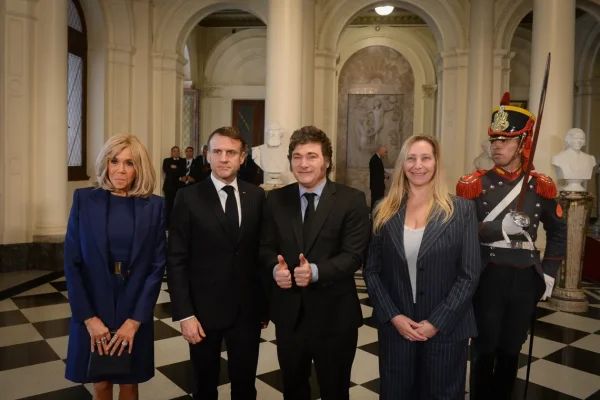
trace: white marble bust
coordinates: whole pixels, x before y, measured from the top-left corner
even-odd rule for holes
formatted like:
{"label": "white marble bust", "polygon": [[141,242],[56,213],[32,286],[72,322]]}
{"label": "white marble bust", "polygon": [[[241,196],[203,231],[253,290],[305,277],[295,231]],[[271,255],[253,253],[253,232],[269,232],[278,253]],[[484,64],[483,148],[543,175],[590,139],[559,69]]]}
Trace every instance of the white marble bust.
{"label": "white marble bust", "polygon": [[265,179],[265,184],[280,186],[286,183],[283,178],[288,175],[284,173],[289,170],[289,161],[287,157],[288,146],[285,140],[282,140],[284,136],[284,130],[280,125],[274,122],[269,122],[265,130],[266,136],[266,143],[252,148],[252,157],[256,164],[263,170]]}
{"label": "white marble bust", "polygon": [[473,162],[475,169],[479,170],[481,169],[488,170],[494,167],[494,163],[491,157],[491,143],[488,139],[484,139],[481,143],[482,152]]}
{"label": "white marble bust", "polygon": [[585,146],[586,136],[582,129],[576,128],[572,128],[566,133],[564,141],[566,149],[553,157],[551,162],[556,170],[557,178],[566,180],[566,186],[561,189],[563,191],[585,191],[582,182],[591,179],[593,171],[596,165],[596,161],[594,156],[582,152],[581,149]]}

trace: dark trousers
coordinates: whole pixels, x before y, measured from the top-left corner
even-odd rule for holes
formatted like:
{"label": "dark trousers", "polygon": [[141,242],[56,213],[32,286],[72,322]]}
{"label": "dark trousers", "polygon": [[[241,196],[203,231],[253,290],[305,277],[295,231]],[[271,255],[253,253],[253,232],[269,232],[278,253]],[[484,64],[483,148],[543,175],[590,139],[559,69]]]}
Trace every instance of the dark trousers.
{"label": "dark trousers", "polygon": [[517,374],[519,353],[523,344],[526,340],[532,317],[537,303],[543,294],[545,287],[544,279],[535,271],[534,267],[518,268],[488,264],[481,275],[479,286],[473,299],[474,310],[478,328],[478,336],[471,343],[470,396],[471,400],[510,399]]}
{"label": "dark trousers", "polygon": [[173,208],[177,190],[170,190],[164,192],[165,196],[166,212],[165,217],[166,215],[166,223],[167,231],[170,227],[170,216]]}
{"label": "dark trousers", "polygon": [[379,346],[380,392],[380,400],[394,400],[398,399],[415,400],[427,399],[452,400],[464,399],[465,392],[468,344],[468,339],[450,342],[436,341],[432,339],[425,342],[410,342],[401,336],[393,325],[385,325],[378,328]]}
{"label": "dark trousers", "polygon": [[385,189],[381,190],[377,189],[379,190],[371,190],[371,211],[373,210],[375,206],[378,201],[384,198],[385,193]]}
{"label": "dark trousers", "polygon": [[217,388],[219,384],[219,377],[221,361],[221,346],[224,338],[227,349],[227,360],[228,372],[231,383],[231,399],[248,400],[256,399],[255,383],[258,358],[261,326],[260,322],[249,322],[238,318],[234,325],[225,329],[204,329],[206,336],[200,343],[190,346],[190,358],[192,363],[195,386],[194,399],[211,400],[217,400],[218,396]]}
{"label": "dark trousers", "polygon": [[311,363],[313,359],[320,389],[320,397],[324,400],[342,400],[349,399],[350,378],[353,361],[355,356],[358,337],[358,329],[353,329],[346,332],[328,333],[315,333],[307,330],[302,320],[293,331],[276,328],[278,358],[283,378],[284,400],[311,400],[311,392],[309,380],[311,374]]}

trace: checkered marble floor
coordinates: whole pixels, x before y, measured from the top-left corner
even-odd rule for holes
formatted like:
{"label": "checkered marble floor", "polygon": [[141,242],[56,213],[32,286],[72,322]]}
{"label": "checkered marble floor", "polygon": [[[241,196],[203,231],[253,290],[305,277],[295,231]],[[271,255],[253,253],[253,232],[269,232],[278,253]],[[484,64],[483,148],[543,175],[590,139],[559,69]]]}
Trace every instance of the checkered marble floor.
{"label": "checkered marble floor", "polygon": [[[91,386],[73,384],[64,379],[70,312],[64,278],[61,273],[50,273],[14,287],[0,291],[0,399],[39,399],[49,400],[92,399]],[[600,400],[600,287],[589,284],[584,287],[592,305],[587,313],[577,315],[550,310],[545,303],[540,303],[537,312],[529,399],[593,399]],[[179,324],[171,321],[169,292],[164,282],[154,313],[156,375],[152,380],[140,386],[140,399],[189,399],[192,388],[188,345],[180,336]],[[359,331],[358,347],[351,377],[352,384],[351,399],[377,399],[379,386],[377,333],[372,316],[372,309],[363,280],[359,272],[356,278],[365,324]],[[281,377],[277,359],[274,329],[272,324],[262,334],[256,384],[259,400],[282,399]],[[229,379],[227,375],[227,351],[222,349],[220,398],[229,399]],[[522,398],[528,342],[523,346],[516,398]],[[318,386],[313,378],[313,398],[318,399]]]}

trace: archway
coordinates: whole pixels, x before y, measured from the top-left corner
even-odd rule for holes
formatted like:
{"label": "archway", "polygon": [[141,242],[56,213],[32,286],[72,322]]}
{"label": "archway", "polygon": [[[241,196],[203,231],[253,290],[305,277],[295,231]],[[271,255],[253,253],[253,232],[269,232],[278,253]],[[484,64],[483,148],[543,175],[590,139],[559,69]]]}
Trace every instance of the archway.
{"label": "archway", "polygon": [[[467,52],[464,28],[468,19],[456,1],[443,2],[431,1],[392,1],[391,5],[413,14],[422,20],[422,26],[430,31],[431,43],[415,47],[422,47],[428,55],[430,65],[435,66],[429,70],[431,77],[418,88],[419,101],[424,97],[423,102],[432,105],[426,109],[421,105],[419,121],[425,115],[435,122],[435,126],[420,124],[420,129],[435,129],[437,125],[437,132],[426,132],[440,137],[448,143],[443,146],[444,151],[459,157],[464,153],[464,139],[466,106],[457,101],[463,94],[461,87],[466,87],[467,72],[465,62]],[[336,72],[338,72],[342,54],[343,36],[351,22],[362,13],[375,7],[377,2],[367,5],[349,1],[329,2],[323,5],[323,18],[317,30],[317,50],[315,60],[315,123],[334,136],[334,143],[339,144],[336,112],[338,105]],[[370,36],[382,38],[386,23],[377,23],[379,32],[371,31]],[[459,176],[463,171],[450,172],[449,176]],[[334,147],[334,155],[341,156],[340,151]],[[417,111],[417,99],[415,99],[415,111]],[[444,125],[443,135],[439,128]]]}
{"label": "archway", "polygon": [[183,70],[184,61],[183,52],[184,46],[194,27],[202,20],[213,13],[225,10],[238,9],[252,14],[266,24],[267,2],[263,4],[254,3],[250,4],[241,0],[234,0],[226,2],[220,2],[213,0],[177,0],[162,3],[157,13],[160,17],[156,24],[156,32],[153,43],[153,85],[152,120],[153,164],[159,171],[163,155],[168,153],[171,146],[181,140],[181,123],[184,75]]}

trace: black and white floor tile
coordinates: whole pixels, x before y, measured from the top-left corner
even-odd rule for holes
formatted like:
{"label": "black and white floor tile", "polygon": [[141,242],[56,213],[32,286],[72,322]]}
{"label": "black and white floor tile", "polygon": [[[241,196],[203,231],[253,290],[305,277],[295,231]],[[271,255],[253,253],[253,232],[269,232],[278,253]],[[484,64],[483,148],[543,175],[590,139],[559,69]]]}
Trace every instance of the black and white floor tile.
{"label": "black and white floor tile", "polygon": [[[0,291],[0,399],[68,400],[92,399],[91,385],[76,385],[64,379],[70,311],[64,278],[60,273],[33,274],[30,280]],[[585,290],[592,305],[586,314],[571,314],[550,310],[546,303],[540,303],[537,312],[529,394],[528,398],[534,400],[600,399],[600,287],[586,283]],[[171,321],[169,292],[164,282],[154,313],[156,375],[152,380],[140,386],[140,399],[187,399],[192,389],[188,344],[180,337],[179,324]],[[351,377],[352,385],[350,391],[352,399],[377,399],[379,386],[377,333],[372,316],[372,310],[362,276],[357,274],[356,279],[365,322],[360,329],[356,357]],[[281,377],[277,359],[274,328],[271,324],[262,334],[256,384],[259,400],[282,399]],[[221,363],[221,384],[219,388],[220,398],[229,399],[229,379],[227,375],[227,351],[223,348]],[[528,341],[523,347],[521,365],[515,398],[522,398],[527,358]],[[318,386],[313,378],[313,398],[318,399]]]}

